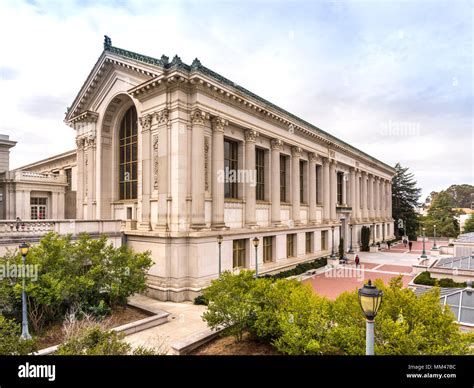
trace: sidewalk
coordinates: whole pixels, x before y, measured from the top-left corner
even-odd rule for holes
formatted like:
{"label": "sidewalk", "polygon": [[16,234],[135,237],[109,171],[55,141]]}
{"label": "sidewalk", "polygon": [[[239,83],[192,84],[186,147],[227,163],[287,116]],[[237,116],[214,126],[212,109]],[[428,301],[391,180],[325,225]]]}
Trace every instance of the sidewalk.
{"label": "sidewalk", "polygon": [[156,348],[160,351],[166,350],[169,354],[171,344],[177,341],[182,341],[188,337],[209,329],[201,317],[207,306],[195,305],[190,302],[183,302],[179,303],[158,301],[143,295],[135,295],[129,298],[134,304],[145,305],[151,310],[161,310],[170,313],[167,323],[127,336],[125,340],[135,347],[141,345],[145,347],[151,347]]}

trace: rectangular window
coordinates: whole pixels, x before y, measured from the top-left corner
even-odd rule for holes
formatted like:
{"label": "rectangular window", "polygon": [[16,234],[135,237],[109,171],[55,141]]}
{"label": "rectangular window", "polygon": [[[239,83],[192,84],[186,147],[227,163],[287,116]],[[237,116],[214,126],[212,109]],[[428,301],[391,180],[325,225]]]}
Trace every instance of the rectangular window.
{"label": "rectangular window", "polygon": [[317,203],[320,204],[322,203],[322,166],[318,165],[316,165],[316,193]]}
{"label": "rectangular window", "polygon": [[230,140],[224,140],[224,172],[226,178],[224,184],[225,198],[238,199],[238,184],[237,180],[238,166],[238,143]]}
{"label": "rectangular window", "polygon": [[314,253],[313,252],[313,237],[314,233],[312,232],[306,232],[305,236],[306,238],[306,242],[305,246],[306,250],[306,254]]}
{"label": "rectangular window", "polygon": [[256,200],[265,200],[265,184],[264,180],[265,170],[265,150],[256,148],[256,179],[257,183],[256,190]]}
{"label": "rectangular window", "polygon": [[304,183],[304,177],[305,163],[302,161],[300,161],[299,164],[299,170],[300,194],[300,203],[305,203],[304,188],[305,190]]}
{"label": "rectangular window", "polygon": [[338,172],[337,175],[337,203],[340,205],[342,205],[343,201],[343,183],[344,183],[343,179],[344,177],[342,172]]}
{"label": "rectangular window", "polygon": [[286,172],[287,174],[286,167],[286,157],[282,155],[280,155],[280,201],[282,202],[286,202],[287,200],[286,191],[287,193],[286,182]]}
{"label": "rectangular window", "polygon": [[328,231],[322,231],[321,234],[321,250],[323,250],[323,251],[328,249]]}
{"label": "rectangular window", "polygon": [[71,191],[72,187],[72,169],[70,168],[66,169],[65,168],[65,173],[67,181],[67,186],[66,190],[69,191]]}
{"label": "rectangular window", "polygon": [[294,257],[295,255],[294,251],[295,245],[295,234],[288,234],[287,237],[287,258]]}
{"label": "rectangular window", "polygon": [[269,236],[270,237],[264,237],[263,240],[263,257],[264,263],[271,262],[273,259],[273,250],[272,252],[273,237]]}
{"label": "rectangular window", "polygon": [[245,244],[246,240],[244,239],[241,239],[237,240],[233,240],[233,268],[241,268],[245,267]]}
{"label": "rectangular window", "polygon": [[31,197],[30,200],[30,218],[33,220],[41,220],[46,219],[47,202],[47,198],[37,197]]}

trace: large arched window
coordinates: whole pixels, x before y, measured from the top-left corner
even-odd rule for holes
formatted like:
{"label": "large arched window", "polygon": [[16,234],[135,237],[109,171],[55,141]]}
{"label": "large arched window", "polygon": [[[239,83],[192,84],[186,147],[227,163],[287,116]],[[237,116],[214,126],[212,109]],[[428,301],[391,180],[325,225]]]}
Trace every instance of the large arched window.
{"label": "large arched window", "polygon": [[119,153],[120,157],[119,166],[120,173],[119,180],[120,200],[137,199],[137,113],[135,107],[132,107],[127,110],[120,124],[119,145]]}

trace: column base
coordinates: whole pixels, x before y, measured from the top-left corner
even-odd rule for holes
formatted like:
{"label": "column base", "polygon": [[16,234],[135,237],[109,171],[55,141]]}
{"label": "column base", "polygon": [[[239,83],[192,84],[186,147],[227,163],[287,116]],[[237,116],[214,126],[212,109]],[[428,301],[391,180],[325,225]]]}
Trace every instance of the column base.
{"label": "column base", "polygon": [[150,231],[152,230],[150,222],[139,222],[137,226],[137,230],[142,231]]}
{"label": "column base", "polygon": [[230,228],[226,226],[225,223],[220,223],[218,224],[211,224],[211,229],[214,230],[226,230]]}
{"label": "column base", "polygon": [[153,228],[154,232],[155,230],[158,231],[168,231],[168,228],[166,224],[154,224]]}
{"label": "column base", "polygon": [[274,227],[285,227],[285,225],[280,221],[275,221],[271,223],[271,226]]}
{"label": "column base", "polygon": [[191,229],[197,230],[208,229],[206,224],[204,223],[197,223],[195,224],[191,224]]}
{"label": "column base", "polygon": [[259,228],[259,225],[256,223],[248,223],[250,224],[245,224],[245,227],[251,229],[255,229]]}

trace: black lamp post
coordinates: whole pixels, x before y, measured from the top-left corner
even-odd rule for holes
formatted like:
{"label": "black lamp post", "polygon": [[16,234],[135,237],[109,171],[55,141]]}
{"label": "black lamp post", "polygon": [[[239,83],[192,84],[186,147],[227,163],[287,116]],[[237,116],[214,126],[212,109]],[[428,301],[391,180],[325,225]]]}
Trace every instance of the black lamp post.
{"label": "black lamp post", "polygon": [[26,293],[25,288],[26,266],[26,257],[28,253],[29,249],[29,245],[23,242],[19,245],[19,249],[22,256],[23,269],[22,286],[22,326],[21,339],[27,340],[31,339],[31,335],[29,333],[28,327],[27,308]]}
{"label": "black lamp post", "polygon": [[348,254],[349,253],[354,253],[353,248],[353,224],[351,224],[353,223],[349,224],[350,232],[350,245]]}
{"label": "black lamp post", "polygon": [[258,278],[258,250],[259,240],[256,236],[253,240],[253,244],[255,248],[255,266],[256,272],[255,277]]}
{"label": "black lamp post", "polygon": [[372,231],[373,241],[372,246],[375,246],[375,223],[373,223],[372,227]]}
{"label": "black lamp post", "polygon": [[422,233],[423,241],[423,248],[421,258],[427,258],[425,247],[425,227],[423,227],[422,229],[423,235]]}
{"label": "black lamp post", "polygon": [[434,230],[434,242],[432,248],[433,250],[437,250],[438,249],[436,243],[436,225],[433,226]]}
{"label": "black lamp post", "polygon": [[217,238],[219,250],[219,257],[218,270],[219,278],[221,275],[221,246],[223,241],[223,237],[222,235],[218,235]]}
{"label": "black lamp post", "polygon": [[382,223],[382,231],[383,237],[382,235],[383,239],[382,241],[384,244],[385,240],[385,230],[386,224],[384,223]]}
{"label": "black lamp post", "polygon": [[383,293],[382,291],[377,289],[374,285],[372,285],[370,278],[368,283],[358,290],[358,295],[359,303],[364,314],[366,318],[366,355],[374,355],[374,320],[376,316],[382,301]]}
{"label": "black lamp post", "polygon": [[334,247],[334,231],[335,227],[333,226],[331,226],[332,234],[332,243],[331,256],[329,257],[334,258],[336,257]]}

